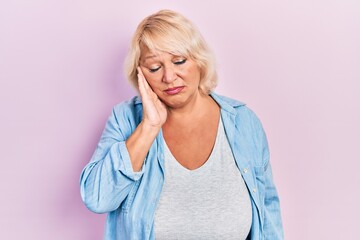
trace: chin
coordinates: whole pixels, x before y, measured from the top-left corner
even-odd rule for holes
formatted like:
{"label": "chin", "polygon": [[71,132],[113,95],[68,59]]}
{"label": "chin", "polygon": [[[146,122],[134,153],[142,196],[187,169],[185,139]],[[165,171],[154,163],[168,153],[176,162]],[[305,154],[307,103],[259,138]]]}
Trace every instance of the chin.
{"label": "chin", "polygon": [[184,102],[180,101],[169,101],[165,102],[163,101],[165,105],[169,108],[170,108],[174,109],[183,107],[185,104]]}
{"label": "chin", "polygon": [[161,98],[161,101],[169,108],[180,108],[186,105],[186,101],[184,97],[182,96],[166,96],[165,98]]}

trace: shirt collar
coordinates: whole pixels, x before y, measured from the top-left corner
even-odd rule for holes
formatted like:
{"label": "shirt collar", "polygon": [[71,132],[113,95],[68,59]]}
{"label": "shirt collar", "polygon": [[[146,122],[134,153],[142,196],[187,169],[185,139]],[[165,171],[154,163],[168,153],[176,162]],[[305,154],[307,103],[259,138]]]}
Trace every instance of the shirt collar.
{"label": "shirt collar", "polygon": [[234,115],[236,115],[236,112],[235,108],[240,107],[246,105],[245,103],[223,96],[217,94],[213,92],[211,92],[210,95],[219,105],[222,109]]}

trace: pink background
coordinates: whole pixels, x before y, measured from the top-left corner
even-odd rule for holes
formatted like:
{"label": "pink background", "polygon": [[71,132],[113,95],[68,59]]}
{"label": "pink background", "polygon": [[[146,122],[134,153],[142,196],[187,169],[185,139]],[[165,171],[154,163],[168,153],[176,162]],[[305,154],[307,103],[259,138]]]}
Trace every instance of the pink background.
{"label": "pink background", "polygon": [[87,210],[82,203],[79,194],[79,180],[80,172],[92,155],[112,106],[134,94],[123,75],[123,62],[131,36],[140,20],[159,9],[168,8],[180,11],[198,26],[217,56],[220,81],[217,92],[246,102],[261,118],[269,139],[274,176],[281,199],[282,214],[286,239],[355,239],[358,232],[360,166],[359,147],[360,127],[360,4],[359,0],[237,1],[84,1],[14,0],[2,2],[0,8],[0,59],[1,155],[0,184],[1,190],[0,239],[46,239],[89,240],[102,239],[105,215],[97,215]]}

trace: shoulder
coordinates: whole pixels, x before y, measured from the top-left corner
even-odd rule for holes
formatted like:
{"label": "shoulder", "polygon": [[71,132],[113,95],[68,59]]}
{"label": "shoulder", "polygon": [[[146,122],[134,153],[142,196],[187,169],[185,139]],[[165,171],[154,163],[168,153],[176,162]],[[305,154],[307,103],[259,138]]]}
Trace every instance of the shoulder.
{"label": "shoulder", "polygon": [[234,116],[235,122],[238,127],[244,129],[250,130],[254,133],[255,132],[263,131],[262,125],[260,120],[255,112],[245,103],[241,101],[214,93],[209,94],[212,96],[214,100],[218,103],[222,110],[226,111],[227,113],[231,113],[227,116]]}
{"label": "shoulder", "polygon": [[134,108],[135,108],[136,105],[140,105],[142,104],[141,99],[139,96],[135,96],[127,100],[120,102],[113,107],[113,110],[117,112],[128,111]]}
{"label": "shoulder", "polygon": [[112,114],[116,119],[119,123],[120,122],[124,120],[134,120],[136,123],[142,116],[142,102],[140,97],[139,96],[135,96],[125,101],[119,103],[114,106],[112,110]]}
{"label": "shoulder", "polygon": [[259,119],[251,108],[249,108],[247,104],[241,101],[228,97],[217,94],[213,92],[210,95],[219,105],[222,109],[227,111],[239,117],[246,117],[248,118]]}
{"label": "shoulder", "polygon": [[212,92],[211,91],[210,95],[220,106],[221,107],[233,107],[233,108],[245,106],[247,104],[245,103],[232,98],[217,94],[218,93]]}

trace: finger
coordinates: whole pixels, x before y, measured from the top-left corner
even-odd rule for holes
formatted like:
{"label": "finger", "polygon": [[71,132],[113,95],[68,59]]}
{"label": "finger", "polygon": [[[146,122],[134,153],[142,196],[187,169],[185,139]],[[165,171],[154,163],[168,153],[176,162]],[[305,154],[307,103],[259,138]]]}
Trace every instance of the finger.
{"label": "finger", "polygon": [[149,99],[153,99],[152,98],[154,94],[151,89],[148,85],[144,77],[143,77],[139,72],[137,76],[138,78],[138,85],[140,94],[143,100]]}
{"label": "finger", "polygon": [[140,74],[136,75],[138,76],[138,81],[139,91],[142,98],[143,98],[147,96],[148,96],[147,90],[146,90],[144,85],[144,81],[141,75]]}
{"label": "finger", "polygon": [[143,73],[139,65],[137,68],[138,74],[141,74],[143,77]]}
{"label": "finger", "polygon": [[145,89],[148,90],[150,89],[150,87],[140,67],[137,67],[138,73],[142,77],[141,81],[143,82],[144,86]]}
{"label": "finger", "polygon": [[138,75],[139,76],[140,74],[141,78],[145,79],[144,75],[140,67],[137,67]]}
{"label": "finger", "polygon": [[145,79],[144,75],[143,75],[140,67],[137,67],[138,73],[137,75],[138,79],[139,90],[142,91],[140,90],[146,91],[146,87],[147,88],[145,84]]}
{"label": "finger", "polygon": [[[141,92],[140,93],[143,97],[147,96],[154,100],[157,100],[158,98],[157,94],[154,91],[151,87],[143,74],[143,73],[140,67],[139,66],[137,67],[138,73],[138,80],[141,83],[143,92]],[[139,86],[139,90],[141,91],[140,88],[140,83]]]}

